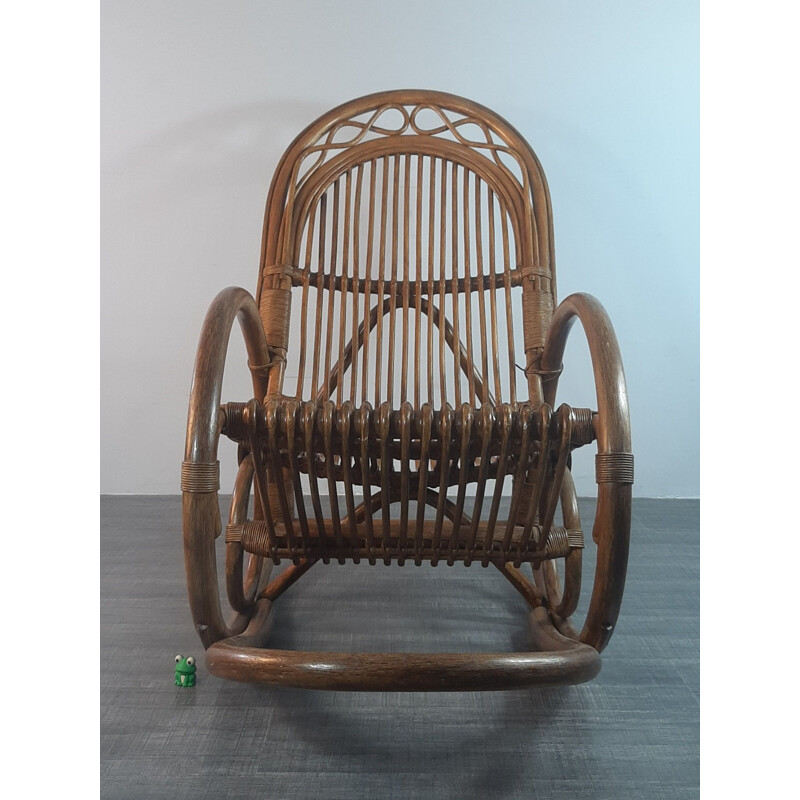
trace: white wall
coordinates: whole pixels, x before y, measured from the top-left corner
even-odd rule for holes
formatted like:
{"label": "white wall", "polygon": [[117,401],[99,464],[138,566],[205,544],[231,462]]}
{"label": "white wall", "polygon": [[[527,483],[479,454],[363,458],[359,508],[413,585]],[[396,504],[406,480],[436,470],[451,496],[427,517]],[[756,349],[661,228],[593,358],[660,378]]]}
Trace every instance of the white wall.
{"label": "white wall", "polygon": [[[106,493],[177,493],[191,374],[199,329],[209,302],[220,288],[234,284],[255,290],[264,199],[277,159],[297,132],[331,106],[366,93],[393,88],[431,88],[463,95],[490,107],[508,119],[533,144],[548,177],[554,206],[559,297],[578,290],[595,294],[609,310],[623,351],[631,404],[638,496],[699,496],[699,16],[697,0],[528,1],[487,3],[461,0],[415,2],[292,2],[184,0],[104,0],[102,7],[102,491]],[[594,405],[587,351],[576,328],[567,355],[559,399],[574,405]],[[234,335],[224,399],[249,398],[243,348]],[[592,458],[581,458],[576,467],[579,493],[594,493]],[[222,451],[224,489],[229,489],[233,450]]]}

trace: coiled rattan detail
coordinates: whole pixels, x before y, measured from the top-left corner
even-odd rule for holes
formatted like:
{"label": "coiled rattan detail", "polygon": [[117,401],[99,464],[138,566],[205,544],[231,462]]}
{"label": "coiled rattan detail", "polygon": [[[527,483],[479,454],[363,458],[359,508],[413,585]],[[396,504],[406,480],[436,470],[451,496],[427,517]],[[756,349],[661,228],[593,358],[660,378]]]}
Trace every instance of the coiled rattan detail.
{"label": "coiled rattan detail", "polygon": [[573,425],[571,439],[573,446],[578,447],[589,444],[594,441],[596,437],[593,420],[594,416],[594,412],[590,409],[586,408],[572,408],[573,420]]}
{"label": "coiled rattan detail", "polygon": [[532,290],[523,293],[522,299],[523,307],[526,313],[526,319],[527,323],[524,327],[524,339],[526,352],[534,350],[540,351],[544,346],[550,321],[553,313],[553,297],[551,293],[539,290]]}
{"label": "coiled rattan detail", "polygon": [[572,530],[562,527],[553,527],[548,534],[544,558],[551,559],[567,556],[572,549],[584,549],[584,539],[582,530]]}
{"label": "coiled rattan detail", "polygon": [[219,490],[219,461],[208,463],[188,461],[183,461],[181,467],[181,490],[185,492],[202,493],[215,492]]}
{"label": "coiled rattan detail", "polygon": [[598,484],[608,483],[627,484],[634,484],[634,456],[630,453],[600,453],[595,456],[596,480]]}
{"label": "coiled rattan detail", "polygon": [[268,345],[272,348],[285,351],[288,347],[289,335],[289,312],[291,305],[291,289],[275,288],[270,288],[262,290],[260,313],[264,327],[265,337]]}
{"label": "coiled rattan detail", "polygon": [[231,439],[239,443],[246,442],[248,437],[247,430],[244,420],[244,410],[247,404],[240,402],[228,402],[223,407],[225,410],[225,423],[221,432]]}

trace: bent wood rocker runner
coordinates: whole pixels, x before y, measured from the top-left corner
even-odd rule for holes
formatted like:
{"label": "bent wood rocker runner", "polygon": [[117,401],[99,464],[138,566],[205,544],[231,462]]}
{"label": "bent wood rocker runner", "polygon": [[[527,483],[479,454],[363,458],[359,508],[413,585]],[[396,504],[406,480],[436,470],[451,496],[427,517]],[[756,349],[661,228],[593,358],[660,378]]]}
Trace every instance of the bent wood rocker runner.
{"label": "bent wood rocker runner", "polygon": [[[633,467],[625,380],[615,334],[603,307],[591,296],[574,293],[556,306],[553,230],[548,186],[536,155],[515,129],[488,109],[458,97],[430,91],[391,91],[348,102],[325,114],[297,137],[280,161],[268,195],[257,295],[231,287],[216,296],[203,325],[195,366],[182,471],[184,549],[191,609],[212,674],[237,680],[313,688],[361,690],[481,690],[584,682],[597,674],[620,609],[627,564]],[[533,651],[501,654],[446,654],[298,652],[268,649],[267,624],[271,604],[316,562],[492,564],[530,604]],[[597,504],[593,533],[598,555],[590,606],[580,632],[569,622],[579,600],[584,539],[570,469],[573,449],[595,444]],[[554,404],[567,336],[577,318],[585,331],[593,365],[598,410]],[[234,619],[224,622],[218,587],[215,541],[220,535],[218,440],[222,434],[237,443],[239,464],[225,536],[225,584]],[[255,396],[248,402],[222,402],[221,387],[230,331],[237,318],[244,336]],[[292,562],[269,583],[271,565]],[[247,516],[253,483],[255,488],[252,516]],[[556,565],[563,558],[563,586]]]}

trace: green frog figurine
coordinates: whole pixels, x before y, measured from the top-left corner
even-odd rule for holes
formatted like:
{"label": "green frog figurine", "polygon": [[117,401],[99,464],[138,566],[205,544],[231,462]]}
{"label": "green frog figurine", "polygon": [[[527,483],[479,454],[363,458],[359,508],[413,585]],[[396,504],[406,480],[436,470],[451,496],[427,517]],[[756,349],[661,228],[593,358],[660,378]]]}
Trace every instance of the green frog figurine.
{"label": "green frog figurine", "polygon": [[183,687],[194,687],[196,683],[196,669],[194,657],[183,658],[181,655],[175,655],[175,685]]}

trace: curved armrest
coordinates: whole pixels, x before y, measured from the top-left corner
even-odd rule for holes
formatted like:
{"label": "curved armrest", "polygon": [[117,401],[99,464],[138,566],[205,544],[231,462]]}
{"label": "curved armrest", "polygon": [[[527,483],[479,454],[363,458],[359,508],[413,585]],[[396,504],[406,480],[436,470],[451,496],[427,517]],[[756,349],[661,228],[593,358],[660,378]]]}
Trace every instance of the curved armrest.
{"label": "curved armrest", "polygon": [[[542,370],[556,370],[560,368],[568,335],[576,319],[580,320],[588,342],[594,373],[598,412],[594,419],[598,451],[596,462],[598,495],[593,537],[598,546],[598,553],[592,597],[584,626],[580,634],[580,641],[602,650],[610,640],[619,613],[624,588],[628,557],[631,511],[631,485],[633,481],[633,461],[627,391],[622,362],[616,337],[608,315],[597,299],[587,294],[573,294],[561,302],[555,312],[549,329],[541,362]],[[557,381],[553,380],[546,386],[545,403],[554,404]]]}
{"label": "curved armrest", "polygon": [[[269,360],[269,353],[262,324],[255,301],[250,293],[240,287],[228,287],[220,292],[211,303],[202,327],[195,363],[190,400],[185,455],[185,460],[206,463],[215,461],[220,428],[220,407],[222,382],[229,339],[234,320],[238,318],[244,338],[250,364],[266,364]],[[254,371],[253,382],[255,396],[262,400],[266,390],[266,379]]]}
{"label": "curved armrest", "polygon": [[[557,370],[561,367],[563,355],[569,333],[576,320],[580,320],[588,342],[594,373],[600,422],[597,432],[598,448],[601,453],[630,452],[631,438],[626,383],[617,339],[608,314],[598,300],[590,294],[577,293],[569,296],[560,303],[553,315],[541,360],[542,371]],[[544,401],[553,406],[557,384],[555,380],[547,384]]]}
{"label": "curved armrest", "polygon": [[[209,308],[202,327],[195,363],[189,407],[185,453],[181,474],[181,485],[183,497],[183,538],[190,606],[196,628],[205,647],[218,640],[244,629],[248,618],[240,614],[229,626],[224,623],[219,596],[216,561],[215,540],[221,530],[221,524],[218,499],[219,473],[217,450],[221,427],[220,409],[222,382],[229,339],[234,320],[238,318],[244,337],[250,363],[262,364],[268,361],[268,348],[254,298],[243,288],[229,287],[218,294]],[[266,379],[253,372],[253,386],[257,396],[263,397]]]}

